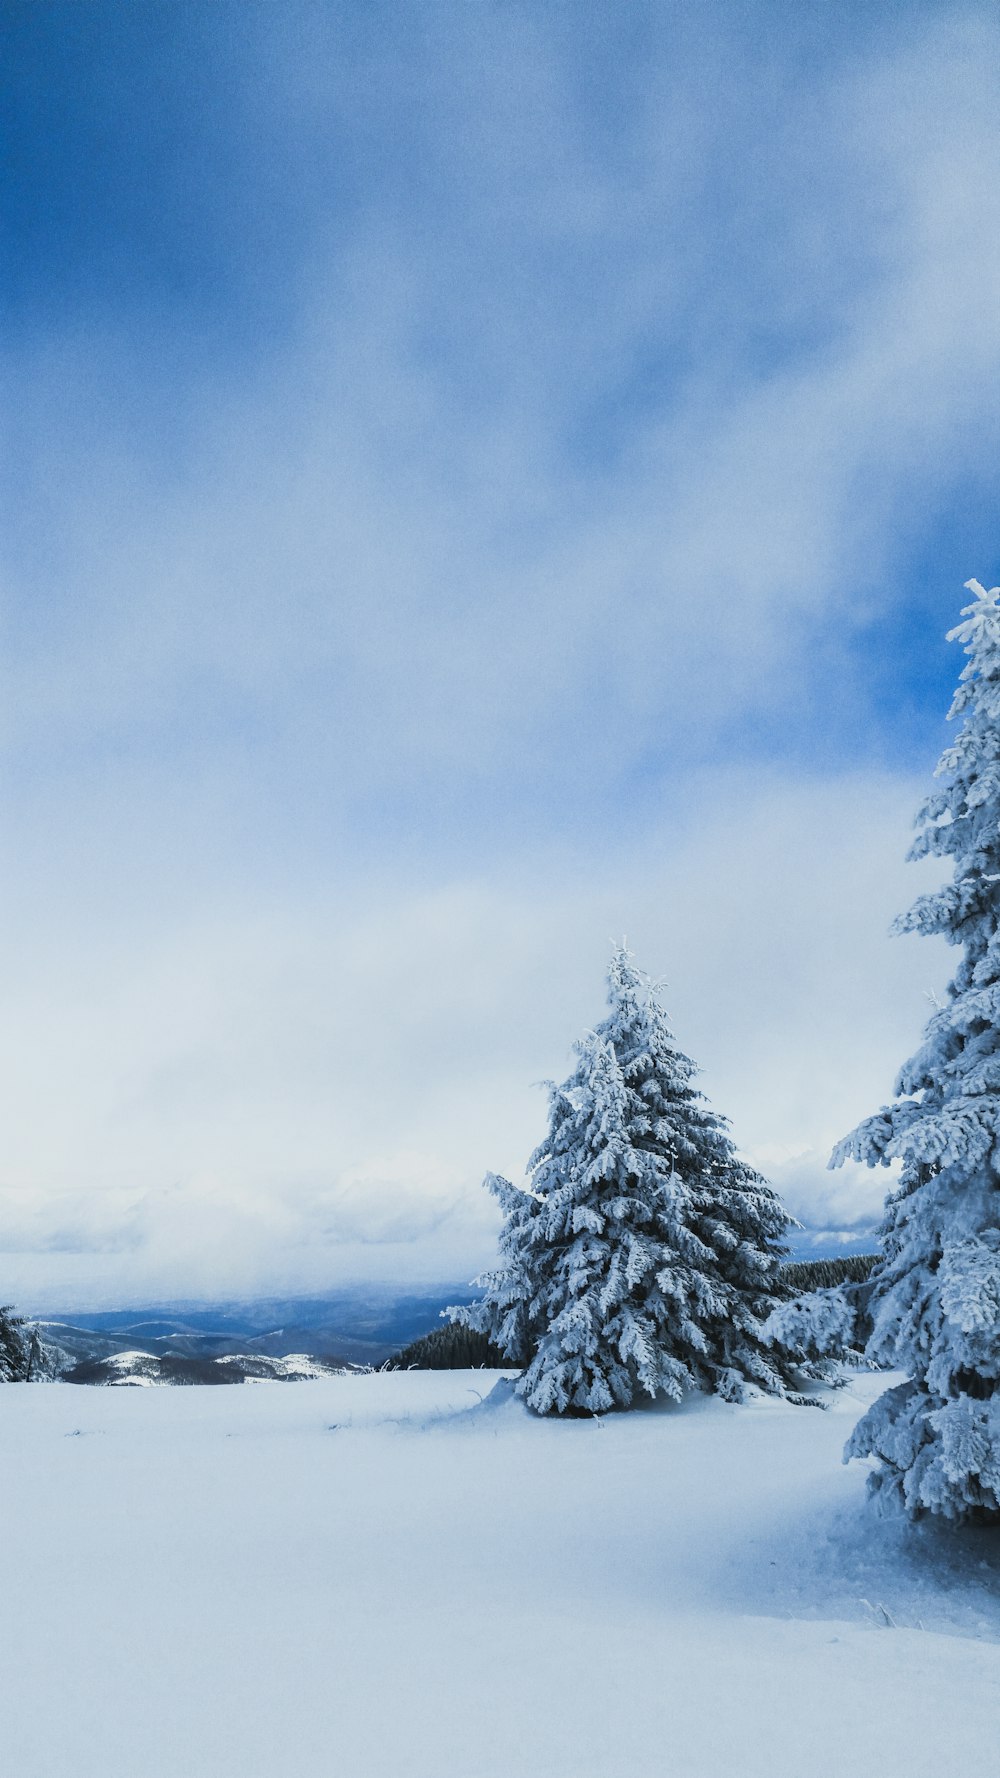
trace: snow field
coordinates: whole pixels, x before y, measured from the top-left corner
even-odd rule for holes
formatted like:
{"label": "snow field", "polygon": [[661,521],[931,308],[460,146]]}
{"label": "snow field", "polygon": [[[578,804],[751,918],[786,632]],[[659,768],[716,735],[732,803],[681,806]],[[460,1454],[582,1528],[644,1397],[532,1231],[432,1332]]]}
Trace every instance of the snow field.
{"label": "snow field", "polygon": [[738,1408],[710,1398],[592,1421],[539,1422],[502,1388],[481,1404],[497,1374],[408,1372],[240,1388],[106,1389],[13,1385],[0,1390],[0,1474],[6,1526],[1,1552],[0,1772],[17,1778],[521,1778],[830,1778],[854,1770],[901,1778],[947,1778],[994,1769],[1000,1708],[1000,1540],[991,1533],[879,1521],[863,1507],[864,1465],[841,1466],[840,1449],[853,1422],[888,1379],[863,1373],[821,1413],[766,1399]]}

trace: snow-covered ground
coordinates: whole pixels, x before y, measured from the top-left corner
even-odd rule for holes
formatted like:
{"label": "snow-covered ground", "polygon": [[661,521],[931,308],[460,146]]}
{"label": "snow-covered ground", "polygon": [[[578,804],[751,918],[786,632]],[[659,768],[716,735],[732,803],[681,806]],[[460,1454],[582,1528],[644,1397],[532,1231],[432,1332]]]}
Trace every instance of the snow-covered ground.
{"label": "snow-covered ground", "polygon": [[16,1384],[0,1389],[0,1772],[13,1778],[659,1778],[826,1778],[870,1771],[886,1778],[954,1778],[997,1770],[1000,1714],[1000,1534],[887,1525],[865,1511],[862,1466],[841,1467],[840,1449],[854,1419],[887,1379],[862,1375],[823,1412],[764,1401],[741,1409],[711,1399],[592,1421],[538,1422],[523,1410],[491,1372],[369,1374],[251,1388],[108,1389]]}

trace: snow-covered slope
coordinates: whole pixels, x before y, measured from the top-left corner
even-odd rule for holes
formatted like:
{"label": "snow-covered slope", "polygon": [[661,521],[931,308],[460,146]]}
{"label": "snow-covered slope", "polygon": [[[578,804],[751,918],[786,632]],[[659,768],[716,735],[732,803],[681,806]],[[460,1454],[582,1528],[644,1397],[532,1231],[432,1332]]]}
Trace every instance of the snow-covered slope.
{"label": "snow-covered slope", "polygon": [[14,1385],[0,1390],[0,1598],[0,1771],[21,1778],[715,1778],[827,1778],[872,1771],[884,1778],[953,1778],[994,1769],[1000,1702],[1000,1546],[989,1533],[878,1522],[863,1507],[864,1467],[839,1464],[845,1433],[885,1378],[862,1375],[822,1413],[769,1400],[738,1408],[710,1399],[593,1421],[539,1422],[482,1372],[339,1376],[288,1388],[84,1389]]}

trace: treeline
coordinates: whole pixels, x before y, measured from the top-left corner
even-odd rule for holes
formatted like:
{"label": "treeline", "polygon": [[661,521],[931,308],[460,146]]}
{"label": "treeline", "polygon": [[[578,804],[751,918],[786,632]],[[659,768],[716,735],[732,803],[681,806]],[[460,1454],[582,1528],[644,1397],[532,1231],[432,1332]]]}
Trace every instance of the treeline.
{"label": "treeline", "polygon": [[424,1370],[447,1370],[473,1368],[510,1368],[510,1362],[486,1336],[473,1329],[456,1324],[449,1324],[437,1328],[410,1343],[383,1366],[389,1370],[419,1369]]}
{"label": "treeline", "polygon": [[863,1284],[868,1281],[878,1256],[874,1254],[860,1254],[846,1257],[789,1263],[781,1267],[780,1280],[796,1294],[820,1289],[835,1288],[845,1284]]}

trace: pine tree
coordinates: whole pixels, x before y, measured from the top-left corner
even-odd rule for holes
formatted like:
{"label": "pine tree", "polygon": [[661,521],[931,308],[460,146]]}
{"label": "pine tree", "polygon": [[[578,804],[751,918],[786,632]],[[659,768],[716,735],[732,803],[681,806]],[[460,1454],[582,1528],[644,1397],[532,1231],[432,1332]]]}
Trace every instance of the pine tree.
{"label": "pine tree", "polygon": [[505,1211],[501,1268],[483,1279],[484,1298],[451,1314],[489,1336],[515,1362],[527,1364],[518,1389],[538,1412],[601,1411],[662,1392],[676,1399],[692,1387],[742,1400],[748,1383],[782,1394],[794,1380],[787,1356],[769,1346],[761,1327],[779,1295],[776,1279],[788,1217],[767,1184],[736,1155],[724,1122],[693,1087],[694,1064],[677,1048],[654,987],[622,946],[615,952],[609,974],[609,1016],[576,1047],[577,1067],[563,1086],[551,1087],[549,1133],[529,1161],[530,1188],[524,1191],[487,1176]]}
{"label": "pine tree", "polygon": [[826,1362],[830,1366],[827,1380],[834,1385],[847,1381],[844,1364],[860,1362],[861,1353],[856,1331],[858,1319],[857,1288],[848,1285],[821,1289],[795,1296],[779,1304],[771,1313],[765,1325],[765,1336],[775,1345],[800,1358]]}
{"label": "pine tree", "polygon": [[893,1102],[863,1123],[833,1151],[832,1166],[851,1156],[870,1165],[902,1162],[899,1186],[888,1198],[870,1304],[874,1327],[867,1351],[877,1363],[906,1371],[908,1381],[882,1394],[857,1427],[844,1456],[876,1456],[881,1463],[868,1482],[882,1510],[940,1514],[954,1520],[994,1517],[1000,1510],[1000,1182],[1000,628],[1000,587],[988,591],[972,580],[973,601],[948,639],[963,642],[968,659],[949,715],[965,721],[936,768],[944,786],[919,811],[912,857],[937,855],[954,859],[954,880],[938,892],[920,897],[895,930],[943,935],[964,953],[944,1001],[926,1026],[923,1045],[899,1073]]}
{"label": "pine tree", "polygon": [[0,1306],[0,1383],[27,1380],[31,1370],[32,1348],[30,1339],[24,1333],[25,1324],[23,1318],[15,1314],[11,1306]]}

